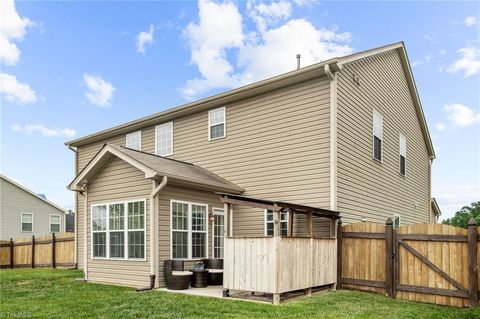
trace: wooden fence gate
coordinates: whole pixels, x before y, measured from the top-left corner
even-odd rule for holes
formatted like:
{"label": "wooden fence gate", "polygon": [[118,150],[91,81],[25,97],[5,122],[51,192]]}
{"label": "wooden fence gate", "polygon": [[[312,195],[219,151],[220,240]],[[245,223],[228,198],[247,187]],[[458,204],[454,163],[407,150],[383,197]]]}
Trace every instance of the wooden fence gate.
{"label": "wooden fence gate", "polygon": [[369,223],[359,223],[338,227],[338,259],[337,285],[344,288],[370,291],[387,295],[392,298],[411,300],[430,303],[463,307],[478,305],[479,293],[478,289],[479,283],[478,270],[480,258],[480,251],[476,245],[480,237],[480,229],[472,219],[469,223],[468,230],[451,226],[439,224],[420,224],[403,226],[394,230],[392,220],[388,219],[385,225]]}

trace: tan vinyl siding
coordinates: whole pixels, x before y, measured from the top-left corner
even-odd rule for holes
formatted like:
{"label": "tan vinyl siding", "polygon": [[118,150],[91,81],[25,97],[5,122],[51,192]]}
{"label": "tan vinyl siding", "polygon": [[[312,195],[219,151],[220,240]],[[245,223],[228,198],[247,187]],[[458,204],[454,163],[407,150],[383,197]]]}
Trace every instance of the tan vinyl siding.
{"label": "tan vinyl siding", "polygon": [[[144,287],[149,285],[149,276],[150,272],[149,263],[149,212],[149,196],[152,190],[152,181],[144,179],[144,173],[123,161],[115,157],[92,182],[88,185],[88,242],[88,280],[93,282],[110,283],[138,287]],[[145,218],[146,228],[146,261],[119,260],[100,260],[91,258],[91,234],[90,209],[91,205],[120,201],[127,201],[130,200],[146,200],[146,214]],[[83,234],[79,232],[79,238],[83,238]],[[82,226],[83,229],[83,221],[79,221]],[[79,246],[82,246],[82,242],[79,242]]]}
{"label": "tan vinyl siding", "polygon": [[[226,137],[218,140],[208,141],[208,110],[174,120],[174,153],[171,158],[191,162],[211,171],[244,188],[246,195],[270,199],[276,199],[320,207],[329,208],[329,108],[330,96],[329,81],[324,77],[284,88],[234,103],[226,105]],[[235,230],[244,235],[263,235],[263,213],[246,209],[235,221]],[[101,147],[105,142],[125,145],[125,134],[111,139],[79,147],[79,169],[83,168]],[[142,130],[142,150],[153,153],[155,149],[155,125]]]}
{"label": "tan vinyl siding", "polygon": [[[430,200],[429,191],[429,159],[426,146],[398,53],[394,50],[375,56],[348,64],[338,74],[338,102],[337,106],[338,118],[338,185],[338,209],[344,217],[344,222],[359,222],[363,216],[370,222],[384,223],[387,217],[392,217],[394,213],[401,215],[401,224],[428,222],[430,218],[429,213]],[[383,118],[383,164],[373,160],[372,121],[373,110],[379,111]],[[407,159],[406,178],[399,174],[399,134],[405,135],[407,140]],[[360,78],[360,86],[353,82],[353,74]]]}

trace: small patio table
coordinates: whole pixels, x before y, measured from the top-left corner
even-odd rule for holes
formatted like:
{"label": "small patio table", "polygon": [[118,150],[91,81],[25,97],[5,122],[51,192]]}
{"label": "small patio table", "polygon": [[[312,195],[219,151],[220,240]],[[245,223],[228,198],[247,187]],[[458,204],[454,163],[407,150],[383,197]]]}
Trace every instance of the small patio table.
{"label": "small patio table", "polygon": [[197,288],[202,288],[207,287],[208,270],[191,270],[192,274],[193,273],[191,281],[191,286]]}

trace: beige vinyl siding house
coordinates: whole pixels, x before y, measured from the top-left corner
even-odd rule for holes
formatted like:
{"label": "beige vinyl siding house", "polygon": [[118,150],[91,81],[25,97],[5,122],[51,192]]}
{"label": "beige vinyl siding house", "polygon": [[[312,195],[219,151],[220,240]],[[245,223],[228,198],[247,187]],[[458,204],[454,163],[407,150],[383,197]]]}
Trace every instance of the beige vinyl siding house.
{"label": "beige vinyl siding house", "polygon": [[0,240],[18,239],[26,237],[47,235],[53,232],[65,232],[65,210],[52,202],[45,199],[11,179],[5,176],[0,174]]}
{"label": "beige vinyl siding house", "polygon": [[[163,261],[173,257],[174,231],[172,202],[185,203],[189,216],[194,208],[205,207],[202,224],[205,234],[202,246],[208,258],[214,256],[214,225],[207,214],[222,211],[224,206],[217,192],[238,194],[261,199],[277,200],[324,209],[339,211],[345,223],[367,220],[381,223],[397,214],[402,224],[430,221],[430,166],[434,153],[402,42],[345,57],[332,59],[285,74],[121,125],[67,143],[76,153],[76,178],[69,187],[77,192],[77,262],[88,280],[140,287],[147,286],[151,276],[155,276],[156,286],[163,286]],[[93,259],[92,254],[91,206],[131,199],[145,199],[146,256],[143,260]],[[233,234],[240,236],[265,236],[267,232],[266,210],[238,206],[233,214]],[[170,171],[162,171],[163,164],[181,167],[186,163],[194,164],[193,172],[210,172],[226,183],[194,182],[189,183]],[[382,162],[373,159],[373,111],[380,113],[383,119]],[[302,215],[284,222],[294,235],[305,235],[306,218]],[[399,175],[400,133],[406,137],[406,176]],[[315,219],[313,233],[317,236],[330,235],[331,220]],[[189,246],[187,266],[200,258],[190,258],[194,247]],[[148,163],[159,166],[149,171]],[[149,155],[163,153],[164,157]],[[155,189],[161,189],[152,198]],[[142,151],[134,151],[121,145]]]}

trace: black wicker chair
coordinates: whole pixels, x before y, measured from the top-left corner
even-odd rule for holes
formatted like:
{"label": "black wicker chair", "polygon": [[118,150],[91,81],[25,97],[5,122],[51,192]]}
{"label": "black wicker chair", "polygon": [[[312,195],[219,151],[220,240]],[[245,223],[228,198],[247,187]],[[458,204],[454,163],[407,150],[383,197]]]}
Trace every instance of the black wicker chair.
{"label": "black wicker chair", "polygon": [[192,272],[188,271],[184,271],[184,264],[183,260],[164,260],[164,276],[165,282],[167,289],[176,290],[183,290],[188,289],[190,282],[191,282]]}
{"label": "black wicker chair", "polygon": [[205,264],[205,269],[209,271],[208,274],[208,285],[222,285],[223,283],[223,259],[204,259],[201,261]]}

